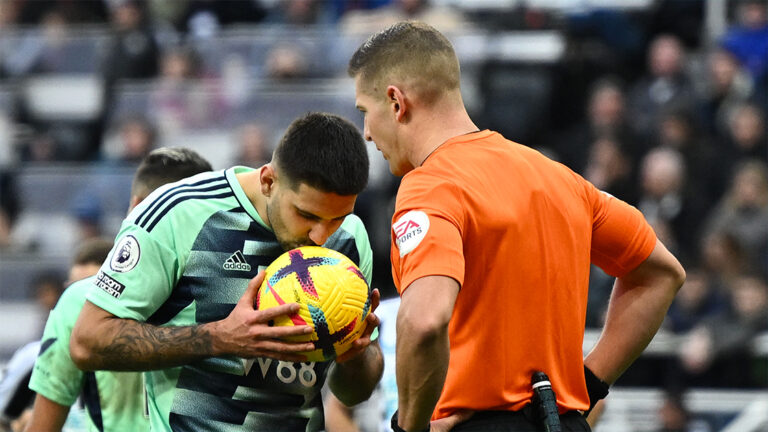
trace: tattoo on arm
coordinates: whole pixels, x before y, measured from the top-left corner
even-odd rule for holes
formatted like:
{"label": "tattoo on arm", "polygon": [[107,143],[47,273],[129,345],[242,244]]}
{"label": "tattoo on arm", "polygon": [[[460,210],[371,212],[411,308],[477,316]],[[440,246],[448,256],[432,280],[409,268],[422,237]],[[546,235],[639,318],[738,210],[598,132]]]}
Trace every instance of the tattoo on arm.
{"label": "tattoo on arm", "polygon": [[111,342],[93,353],[100,357],[99,362],[111,370],[138,371],[157,369],[176,366],[214,355],[212,334],[205,325],[178,327],[160,327],[128,319],[112,319],[110,325]]}

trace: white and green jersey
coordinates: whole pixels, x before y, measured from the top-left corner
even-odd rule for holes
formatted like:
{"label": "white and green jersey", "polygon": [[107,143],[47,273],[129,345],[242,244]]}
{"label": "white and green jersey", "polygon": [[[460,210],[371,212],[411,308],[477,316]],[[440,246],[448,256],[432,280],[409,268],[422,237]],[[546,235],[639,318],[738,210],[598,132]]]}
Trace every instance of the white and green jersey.
{"label": "white and green jersey", "polygon": [[145,402],[142,378],[142,374],[137,372],[110,372],[106,371],[84,372],[77,368],[70,357],[69,344],[72,330],[86,299],[86,295],[93,285],[95,277],[73,283],[64,292],[50,314],[46,324],[39,354],[30,379],[29,388],[52,401],[65,406],[72,406],[80,395],[86,408],[88,431],[149,431],[149,421],[145,413]]}
{"label": "white and green jersey", "polygon": [[[249,281],[283,252],[274,234],[262,220],[236,178],[236,174],[253,170],[243,166],[221,171],[204,173],[159,188],[140,204],[124,221],[109,259],[102,267],[88,296],[89,301],[117,316],[164,326],[184,326],[206,323],[226,318],[245,291]],[[314,431],[324,428],[320,391],[330,363],[289,363],[266,358],[246,359],[230,357],[204,359],[185,366],[144,373],[152,431]],[[372,256],[367,234],[358,216],[350,215],[324,245],[345,254],[358,265],[370,284]]]}

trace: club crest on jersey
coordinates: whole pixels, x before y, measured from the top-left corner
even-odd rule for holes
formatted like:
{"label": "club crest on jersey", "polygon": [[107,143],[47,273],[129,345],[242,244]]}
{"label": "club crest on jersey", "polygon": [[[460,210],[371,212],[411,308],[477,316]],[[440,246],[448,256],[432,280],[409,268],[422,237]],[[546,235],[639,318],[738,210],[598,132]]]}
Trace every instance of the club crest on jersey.
{"label": "club crest on jersey", "polygon": [[127,272],[135,268],[139,261],[141,252],[138,240],[133,235],[128,235],[120,240],[115,247],[110,264],[110,268],[115,271],[122,273]]}
{"label": "club crest on jersey", "polygon": [[234,253],[227,259],[223,265],[224,270],[251,271],[251,265],[246,262],[242,252],[239,250]]}
{"label": "club crest on jersey", "polygon": [[417,247],[427,234],[429,227],[429,217],[422,211],[409,211],[398,219],[392,226],[395,237],[395,241],[401,257],[412,251]]}

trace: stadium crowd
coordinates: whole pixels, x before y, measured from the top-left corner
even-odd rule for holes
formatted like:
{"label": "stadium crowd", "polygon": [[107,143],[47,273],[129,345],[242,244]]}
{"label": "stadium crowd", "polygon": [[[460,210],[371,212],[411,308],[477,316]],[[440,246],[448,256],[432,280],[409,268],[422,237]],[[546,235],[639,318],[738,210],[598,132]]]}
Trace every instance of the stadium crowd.
{"label": "stadium crowd", "polygon": [[[31,216],[20,180],[29,172],[96,170],[96,180],[131,171],[148,152],[160,146],[193,144],[220,169],[235,164],[257,167],[266,162],[290,118],[315,107],[339,111],[361,126],[354,109],[353,85],[345,73],[349,51],[369,34],[401,19],[423,19],[459,42],[457,50],[481,53],[465,61],[467,101],[477,124],[539,150],[573,169],[602,190],[637,206],[689,273],[663,327],[681,341],[676,353],[658,362],[641,360],[617,384],[664,386],[678,392],[691,387],[765,388],[768,384],[768,357],[753,353],[754,337],[768,330],[768,6],[764,0],[647,0],[634,7],[589,7],[590,2],[522,2],[483,2],[472,8],[450,0],[253,0],[224,1],[190,0],[0,0],[0,261],[0,300],[39,300],[42,308],[52,308],[51,292],[64,290],[64,279],[41,264],[23,288],[7,286],[16,256],[45,264],[52,256],[60,257],[90,237],[114,237],[116,226],[102,198],[84,191],[40,219]],[[374,154],[370,184],[355,209],[367,225],[374,249],[374,283],[386,297],[396,296],[389,272],[389,224],[398,183]],[[512,35],[511,44],[527,44],[520,36],[554,34],[563,45],[543,60],[544,45],[529,47],[537,56],[496,55],[483,44]],[[595,268],[591,280],[587,327],[600,328],[613,280]],[[67,220],[66,232],[52,232],[40,225],[55,214]],[[51,189],[34,189],[44,202]],[[254,110],[262,96],[267,107]],[[713,12],[710,3],[724,6]]]}

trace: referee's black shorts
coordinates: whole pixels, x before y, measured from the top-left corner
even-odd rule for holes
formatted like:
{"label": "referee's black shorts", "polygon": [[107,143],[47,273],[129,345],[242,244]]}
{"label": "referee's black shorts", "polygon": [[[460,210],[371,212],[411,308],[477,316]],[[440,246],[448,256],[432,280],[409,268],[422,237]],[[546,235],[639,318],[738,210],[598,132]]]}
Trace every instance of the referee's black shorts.
{"label": "referee's black shorts", "polygon": [[[467,421],[459,424],[452,429],[452,432],[543,432],[542,427],[537,425],[529,420],[521,411],[517,412],[507,411],[478,411]],[[560,416],[560,419],[563,432],[592,432],[590,427],[581,413],[575,411],[571,411]]]}

